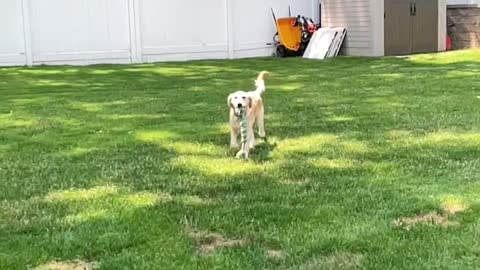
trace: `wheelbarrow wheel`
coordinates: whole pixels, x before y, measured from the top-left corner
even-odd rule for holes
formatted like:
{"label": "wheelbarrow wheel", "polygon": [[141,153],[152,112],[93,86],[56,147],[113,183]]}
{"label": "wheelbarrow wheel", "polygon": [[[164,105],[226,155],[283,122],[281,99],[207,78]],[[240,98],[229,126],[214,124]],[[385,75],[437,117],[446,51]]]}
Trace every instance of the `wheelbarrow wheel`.
{"label": "wheelbarrow wheel", "polygon": [[276,49],[276,56],[278,57],[282,57],[282,58],[287,56],[287,50],[285,46],[283,45],[278,45]]}
{"label": "wheelbarrow wheel", "polygon": [[303,32],[305,33],[302,33],[301,39],[302,43],[309,43],[310,39],[311,39],[311,35],[307,32]]}

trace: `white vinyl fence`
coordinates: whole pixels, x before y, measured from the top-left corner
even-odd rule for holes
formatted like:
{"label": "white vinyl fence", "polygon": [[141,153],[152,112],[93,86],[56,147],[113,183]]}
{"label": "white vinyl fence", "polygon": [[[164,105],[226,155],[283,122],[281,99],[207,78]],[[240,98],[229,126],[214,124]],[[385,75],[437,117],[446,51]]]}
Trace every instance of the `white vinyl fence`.
{"label": "white vinyl fence", "polygon": [[287,16],[289,4],[294,15],[300,14],[317,18],[319,0],[0,0],[0,66],[54,64],[138,63],[177,60],[232,58],[239,58],[271,55],[273,51],[272,46],[267,45],[271,40],[276,30],[269,8],[274,9],[278,16]]}

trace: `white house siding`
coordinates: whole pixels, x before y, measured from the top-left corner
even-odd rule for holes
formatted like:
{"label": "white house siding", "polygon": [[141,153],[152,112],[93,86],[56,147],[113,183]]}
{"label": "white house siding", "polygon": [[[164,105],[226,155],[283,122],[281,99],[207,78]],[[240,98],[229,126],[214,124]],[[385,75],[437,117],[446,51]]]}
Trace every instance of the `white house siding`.
{"label": "white house siding", "polygon": [[279,17],[288,16],[288,6],[291,5],[293,15],[300,14],[317,18],[318,10],[318,0],[137,0],[0,0],[0,65],[7,66],[14,65],[122,63],[138,63],[159,61],[266,56],[273,54],[273,47],[268,44],[276,31],[270,8],[274,9]]}
{"label": "white house siding", "polygon": [[448,5],[480,5],[480,0],[449,0],[447,1]]}
{"label": "white house siding", "polygon": [[[378,16],[377,11],[379,6],[374,6],[373,3],[377,0],[322,0],[322,25],[326,27],[345,27],[347,30],[347,34],[344,46],[343,53],[350,55],[354,55],[371,56],[383,54],[383,49],[380,53],[375,49],[378,44],[378,39],[377,35],[379,31],[383,31],[383,24],[380,28],[375,22]],[[382,18],[382,25],[383,23],[383,16]]]}

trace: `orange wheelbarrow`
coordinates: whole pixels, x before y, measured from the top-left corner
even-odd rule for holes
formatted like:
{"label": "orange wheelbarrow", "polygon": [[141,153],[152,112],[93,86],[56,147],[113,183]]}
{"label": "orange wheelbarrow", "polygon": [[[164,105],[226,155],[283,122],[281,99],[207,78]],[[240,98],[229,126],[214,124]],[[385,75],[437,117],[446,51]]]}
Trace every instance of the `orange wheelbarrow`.
{"label": "orange wheelbarrow", "polygon": [[277,32],[274,36],[274,44],[276,47],[276,56],[281,57],[285,57],[289,55],[302,55],[307,46],[313,33],[317,30],[317,25],[315,25],[312,19],[301,16],[293,17],[291,16],[290,7],[289,8],[289,17],[277,19],[272,8],[272,14],[277,28]]}

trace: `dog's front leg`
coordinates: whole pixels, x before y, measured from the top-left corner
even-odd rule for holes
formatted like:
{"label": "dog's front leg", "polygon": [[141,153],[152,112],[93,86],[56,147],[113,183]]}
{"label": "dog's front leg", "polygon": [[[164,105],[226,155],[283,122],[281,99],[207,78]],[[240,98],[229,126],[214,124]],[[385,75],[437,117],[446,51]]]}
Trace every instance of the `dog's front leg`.
{"label": "dog's front leg", "polygon": [[251,124],[249,123],[247,130],[247,149],[253,149],[255,146],[255,142],[254,131],[253,124]]}
{"label": "dog's front leg", "polygon": [[249,158],[249,150],[248,146],[246,146],[244,152],[244,158],[247,159]]}
{"label": "dog's front leg", "polygon": [[259,135],[261,138],[265,138],[266,136],[265,128],[264,117],[264,110],[263,106],[262,106],[259,113],[257,120],[257,124],[259,129]]}
{"label": "dog's front leg", "polygon": [[233,127],[231,129],[231,133],[230,148],[238,148],[239,146],[238,140],[239,132],[239,128]]}

